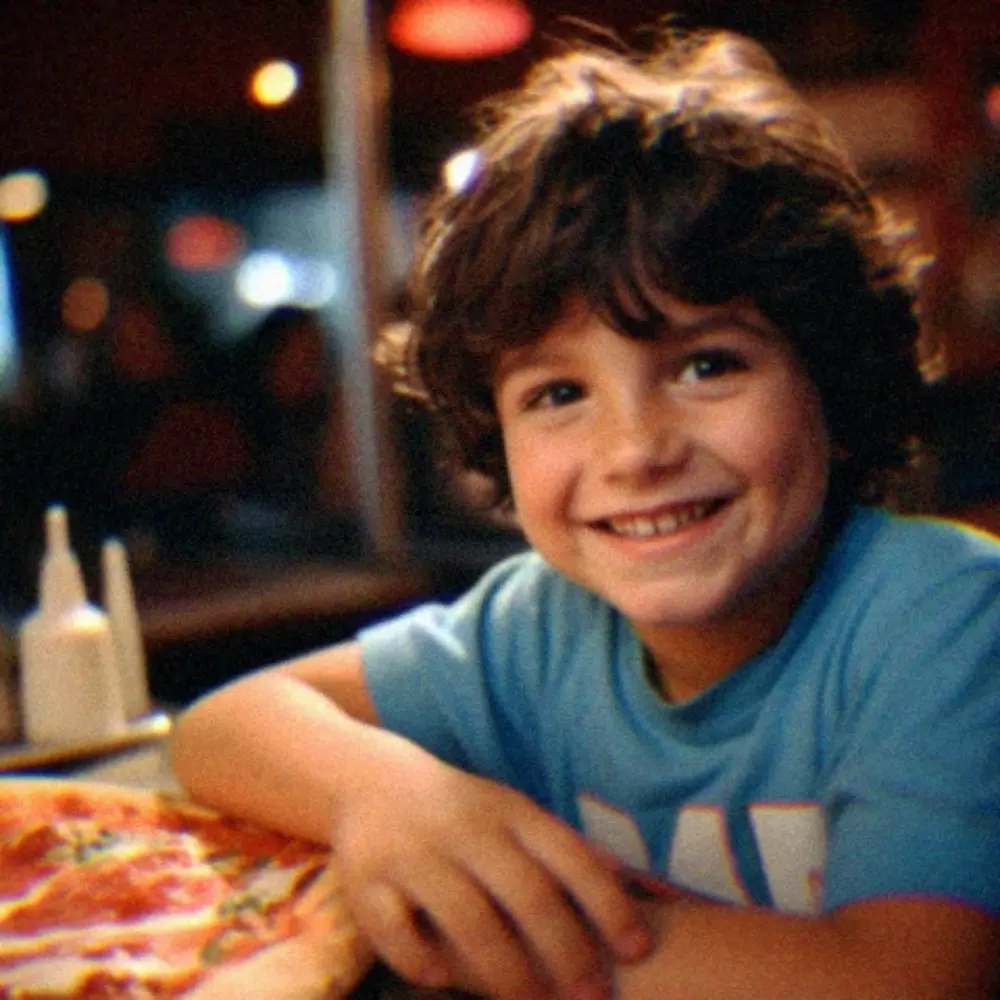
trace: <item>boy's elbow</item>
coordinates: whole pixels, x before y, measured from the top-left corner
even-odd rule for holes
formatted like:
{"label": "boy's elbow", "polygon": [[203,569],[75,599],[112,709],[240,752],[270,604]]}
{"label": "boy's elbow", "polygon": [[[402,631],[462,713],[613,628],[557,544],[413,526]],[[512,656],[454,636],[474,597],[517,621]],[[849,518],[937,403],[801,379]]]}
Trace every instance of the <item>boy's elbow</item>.
{"label": "boy's elbow", "polygon": [[167,744],[167,756],[173,777],[192,798],[211,803],[217,797],[212,794],[213,784],[228,782],[235,759],[239,756],[240,732],[246,718],[253,718],[240,705],[240,692],[223,688],[206,695],[181,712],[174,720]]}
{"label": "boy's elbow", "polygon": [[204,765],[212,760],[212,755],[207,747],[211,740],[211,729],[203,718],[200,702],[194,706],[185,710],[175,718],[167,743],[166,751],[172,775],[185,791],[194,798],[198,798],[197,789],[199,776],[204,777],[206,770]]}

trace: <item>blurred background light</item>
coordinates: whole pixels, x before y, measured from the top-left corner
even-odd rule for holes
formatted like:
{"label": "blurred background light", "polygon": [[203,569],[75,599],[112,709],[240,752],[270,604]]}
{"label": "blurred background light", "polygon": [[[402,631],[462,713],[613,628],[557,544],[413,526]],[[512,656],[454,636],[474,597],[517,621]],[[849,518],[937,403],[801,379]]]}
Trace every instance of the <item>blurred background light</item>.
{"label": "blurred background light", "polygon": [[984,98],[984,106],[987,117],[992,127],[1000,129],[1000,83],[994,83],[987,88]]}
{"label": "blurred background light", "polygon": [[277,251],[260,251],[249,254],[240,265],[236,273],[235,284],[237,295],[245,303],[255,309],[270,309],[286,303],[290,300],[293,288],[292,271],[287,256]]}
{"label": "blurred background light", "polygon": [[181,218],[171,226],[166,235],[165,244],[165,255],[170,265],[181,270],[194,271],[215,270],[233,264],[242,252],[245,240],[243,232],[238,225],[211,214],[199,214]]}
{"label": "blurred background light", "polygon": [[533,30],[533,17],[519,0],[398,0],[389,16],[387,26],[388,39],[398,48],[415,55],[439,59],[467,60],[496,56],[512,51],[527,41]]}
{"label": "blurred background light", "polygon": [[43,211],[48,201],[48,185],[43,175],[34,170],[23,170],[10,173],[0,179],[0,219],[9,222],[23,222],[35,217]]}
{"label": "blurred background light", "polygon": [[19,369],[19,355],[16,330],[16,319],[13,301],[6,235],[0,226],[0,393],[7,398],[16,386]]}
{"label": "blurred background light", "polygon": [[443,177],[446,187],[451,191],[455,192],[463,190],[475,176],[479,162],[479,154],[477,149],[467,149],[452,155],[445,163],[443,169]]}
{"label": "blurred background light", "polygon": [[299,89],[300,79],[299,71],[292,63],[282,60],[273,60],[265,63],[258,67],[252,76],[250,84],[250,92],[253,99],[259,104],[266,107],[275,107],[287,103]]}
{"label": "blurred background light", "polygon": [[61,301],[61,312],[64,325],[75,333],[88,333],[97,329],[107,318],[110,300],[107,288],[99,279],[92,277],[79,277],[70,282],[63,293]]}
{"label": "blurred background light", "polygon": [[239,266],[235,279],[236,294],[243,303],[256,310],[268,310],[287,304],[309,309],[320,309],[330,304],[339,292],[338,272],[330,261],[302,257],[275,250],[265,250],[249,254]]}
{"label": "blurred background light", "polygon": [[336,268],[329,261],[315,260],[301,260],[293,263],[293,290],[294,304],[307,309],[320,309],[330,304],[341,290]]}

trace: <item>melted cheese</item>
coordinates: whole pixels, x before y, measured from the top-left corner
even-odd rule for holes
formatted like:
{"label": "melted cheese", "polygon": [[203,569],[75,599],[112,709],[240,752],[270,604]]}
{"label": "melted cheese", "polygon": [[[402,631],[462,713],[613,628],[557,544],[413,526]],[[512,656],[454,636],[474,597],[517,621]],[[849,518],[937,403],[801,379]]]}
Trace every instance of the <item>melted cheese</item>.
{"label": "melted cheese", "polygon": [[283,900],[291,896],[300,880],[310,871],[317,868],[316,862],[308,862],[291,867],[281,868],[276,867],[262,869],[254,872],[251,878],[244,884],[243,891],[255,895],[266,904]]}
{"label": "melted cheese", "polygon": [[[102,973],[146,980],[154,979],[168,982],[183,983],[197,967],[192,961],[186,969],[156,956],[111,955],[90,960],[76,956],[45,956],[2,971],[2,986],[18,991],[50,992],[60,995],[71,996],[80,989],[90,975]],[[18,999],[18,992],[13,992],[14,1000]]]}
{"label": "melted cheese", "polygon": [[3,963],[0,967],[0,977],[5,975],[7,961],[20,957],[26,958],[43,951],[79,951],[99,945],[111,949],[122,940],[141,938],[165,943],[175,936],[202,931],[210,934],[219,926],[218,907],[213,905],[197,911],[190,911],[178,914],[158,915],[124,925],[117,923],[97,923],[79,927],[50,929],[29,936],[0,934],[0,953],[3,957]]}

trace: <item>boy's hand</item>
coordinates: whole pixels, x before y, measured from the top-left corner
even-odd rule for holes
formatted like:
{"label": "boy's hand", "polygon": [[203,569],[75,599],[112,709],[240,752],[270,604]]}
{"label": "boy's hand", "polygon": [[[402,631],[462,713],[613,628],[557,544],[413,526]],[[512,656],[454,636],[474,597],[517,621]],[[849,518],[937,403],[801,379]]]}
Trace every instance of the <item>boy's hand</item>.
{"label": "boy's hand", "polygon": [[589,1000],[612,996],[610,963],[642,957],[649,945],[636,902],[628,896],[615,875],[579,835],[518,792],[452,768],[413,745],[384,733],[365,773],[338,805],[331,842],[343,872],[346,894],[354,916],[381,956],[403,976],[425,986],[452,986],[511,1000],[550,996]]}

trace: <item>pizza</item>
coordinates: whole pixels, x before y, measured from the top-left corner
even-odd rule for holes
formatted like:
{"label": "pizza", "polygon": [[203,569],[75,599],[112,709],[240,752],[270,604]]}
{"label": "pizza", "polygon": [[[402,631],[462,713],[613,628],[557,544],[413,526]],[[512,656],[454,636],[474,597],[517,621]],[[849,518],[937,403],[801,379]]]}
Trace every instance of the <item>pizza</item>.
{"label": "pizza", "polygon": [[0,778],[0,1000],[168,1000],[332,1000],[346,996],[364,977],[375,957],[345,909],[335,862],[328,850],[162,794],[108,785],[41,778]]}

